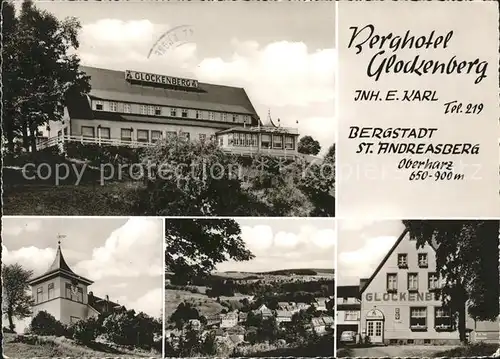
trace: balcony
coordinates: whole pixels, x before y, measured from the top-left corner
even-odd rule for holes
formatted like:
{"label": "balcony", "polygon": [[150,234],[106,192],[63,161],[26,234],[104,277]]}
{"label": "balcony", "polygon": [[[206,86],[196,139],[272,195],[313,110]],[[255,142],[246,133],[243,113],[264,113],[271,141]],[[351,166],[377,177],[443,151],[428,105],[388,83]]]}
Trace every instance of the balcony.
{"label": "balcony", "polygon": [[37,144],[37,149],[39,150],[52,147],[58,147],[62,151],[65,143],[71,142],[85,144],[95,144],[107,146],[120,146],[136,148],[153,147],[155,144],[151,142],[147,142],[133,141],[117,139],[110,139],[91,137],[65,135],[61,136],[57,136],[45,139],[39,140]]}

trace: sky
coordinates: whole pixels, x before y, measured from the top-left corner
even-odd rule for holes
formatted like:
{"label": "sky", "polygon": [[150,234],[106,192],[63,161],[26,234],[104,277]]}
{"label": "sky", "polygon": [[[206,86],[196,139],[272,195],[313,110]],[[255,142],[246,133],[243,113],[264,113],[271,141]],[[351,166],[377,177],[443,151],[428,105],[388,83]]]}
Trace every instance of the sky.
{"label": "sky", "polygon": [[317,219],[297,218],[293,219],[285,218],[247,218],[243,219],[235,219],[240,226],[242,232],[241,236],[247,247],[256,257],[251,261],[239,262],[230,261],[222,263],[217,266],[217,271],[231,271],[258,272],[285,269],[315,268],[322,269],[333,269],[335,265],[335,248],[336,244],[335,223],[334,219]]}
{"label": "sky", "polygon": [[342,219],[337,221],[338,229],[338,244],[337,248],[338,254],[337,259],[336,282],[340,285],[359,285],[360,278],[369,278],[394,244],[405,228],[401,220],[374,221],[363,219]]}
{"label": "sky", "polygon": [[[113,69],[123,71],[127,69],[198,79],[198,81],[245,88],[261,119],[265,120],[270,109],[273,120],[280,118],[282,126],[298,127],[301,135],[310,135],[321,143],[323,154],[335,141],[334,84],[334,70],[336,61],[335,36],[335,2],[112,2],[39,2],[37,6],[52,13],[60,19],[70,16],[77,16],[82,26],[79,39],[80,46],[77,52],[83,65]],[[186,43],[161,55],[147,55],[162,34],[182,25],[190,26],[194,33],[189,36],[179,35]]]}
{"label": "sky", "polygon": [[[3,217],[2,222],[2,263],[7,264],[20,263],[24,268],[33,270],[35,276],[45,273],[53,261],[57,250],[58,235],[67,236],[61,239],[61,249],[64,257],[70,268],[77,274],[95,282],[87,288],[100,298],[108,294],[110,299],[138,312],[142,311],[152,316],[159,317],[162,309],[163,265],[163,224],[161,219],[143,218],[55,218],[37,217],[15,218]],[[21,333],[31,319],[16,323],[16,330]]]}

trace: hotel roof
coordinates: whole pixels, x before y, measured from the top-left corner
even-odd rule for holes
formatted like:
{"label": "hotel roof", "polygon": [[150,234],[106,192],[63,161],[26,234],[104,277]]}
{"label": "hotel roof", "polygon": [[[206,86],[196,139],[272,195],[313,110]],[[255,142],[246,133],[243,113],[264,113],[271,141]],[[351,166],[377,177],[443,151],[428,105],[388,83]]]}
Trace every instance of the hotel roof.
{"label": "hotel roof", "polygon": [[90,78],[91,90],[89,94],[90,98],[121,102],[126,102],[194,109],[223,112],[250,115],[255,121],[259,118],[245,90],[241,88],[219,85],[203,83],[199,82],[197,90],[180,90],[155,86],[146,84],[142,85],[132,84],[125,79],[125,72],[113,70],[82,66],[81,70],[87,74]]}

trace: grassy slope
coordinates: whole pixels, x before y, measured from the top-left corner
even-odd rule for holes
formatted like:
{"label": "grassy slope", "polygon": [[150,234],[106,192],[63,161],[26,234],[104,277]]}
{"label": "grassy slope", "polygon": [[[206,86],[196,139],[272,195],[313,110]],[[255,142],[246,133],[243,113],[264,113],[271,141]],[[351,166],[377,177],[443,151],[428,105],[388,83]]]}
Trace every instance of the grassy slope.
{"label": "grassy slope", "polygon": [[94,343],[91,347],[79,345],[72,340],[64,338],[48,337],[35,337],[19,336],[15,334],[9,334],[5,333],[3,339],[3,351],[4,357],[15,358],[44,357],[61,357],[65,356],[78,357],[89,356],[96,357],[108,357],[112,356],[129,357],[156,357],[160,358],[162,354],[154,354],[149,352],[137,351],[133,351],[121,348],[119,349],[99,343]]}
{"label": "grassy slope", "polygon": [[200,314],[204,316],[216,314],[220,313],[224,307],[221,304],[217,303],[215,299],[207,297],[206,295],[177,290],[166,289],[165,294],[165,312],[167,316],[173,313],[181,302],[185,301],[193,304],[198,310]]}

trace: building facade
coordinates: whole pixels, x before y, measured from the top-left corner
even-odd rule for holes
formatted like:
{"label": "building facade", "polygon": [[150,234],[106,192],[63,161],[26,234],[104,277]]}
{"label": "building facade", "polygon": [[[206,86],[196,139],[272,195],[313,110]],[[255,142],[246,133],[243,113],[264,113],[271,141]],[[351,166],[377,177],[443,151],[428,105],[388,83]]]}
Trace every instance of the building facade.
{"label": "building facade", "polygon": [[[459,344],[460,340],[456,318],[444,306],[436,294],[436,290],[442,285],[442,281],[436,271],[436,259],[435,250],[432,245],[427,244],[417,250],[415,241],[411,239],[409,233],[406,229],[401,235],[369,279],[361,279],[360,284],[360,295],[361,301],[359,326],[362,339],[368,337],[372,344]],[[467,327],[470,341],[490,341],[494,336],[498,342],[499,322],[476,322],[467,316]]]}
{"label": "building facade", "polygon": [[49,122],[45,138],[39,142],[40,148],[56,145],[63,147],[65,142],[97,143],[103,145],[113,145],[139,147],[152,145],[158,140],[171,136],[177,136],[186,140],[216,141],[223,150],[233,153],[248,154],[265,153],[271,155],[293,156],[297,154],[298,129],[276,126],[269,116],[267,123],[262,123],[244,89],[233,87],[202,83],[195,80],[177,78],[128,70],[124,72],[88,67],[80,68],[90,77],[91,91],[87,96],[74,96],[67,99],[64,120],[60,122]]}
{"label": "building facade", "polygon": [[349,286],[337,286],[337,293],[336,316],[337,336],[340,337],[341,333],[345,331],[350,331],[355,333],[359,333],[359,326],[361,310],[361,302],[359,298],[360,287],[355,285]]}
{"label": "building facade", "polygon": [[63,256],[60,245],[58,246],[55,258],[49,269],[45,273],[30,280],[30,284],[34,301],[33,310],[33,318],[39,311],[45,311],[52,315],[58,320],[64,324],[69,325],[79,320],[86,319],[90,317],[96,317],[101,313],[109,312],[123,308],[122,306],[110,301],[108,297],[102,298],[95,296],[92,291],[88,292],[88,287],[94,282],[90,280],[74,273],[67,264]]}

